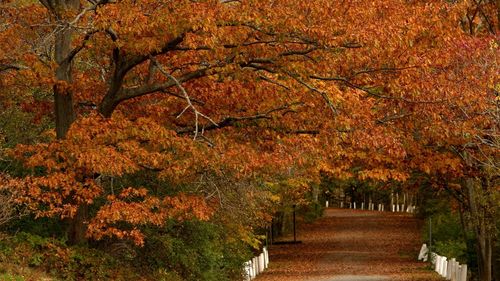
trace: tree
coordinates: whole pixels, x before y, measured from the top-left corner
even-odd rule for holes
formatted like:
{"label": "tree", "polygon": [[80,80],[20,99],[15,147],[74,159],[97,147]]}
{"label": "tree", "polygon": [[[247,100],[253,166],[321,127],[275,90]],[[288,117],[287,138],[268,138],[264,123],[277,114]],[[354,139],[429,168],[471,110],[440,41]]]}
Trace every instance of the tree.
{"label": "tree", "polygon": [[[140,245],[144,238],[141,228],[145,225],[161,226],[167,218],[183,219],[193,217],[208,220],[223,199],[199,192],[179,193],[172,186],[189,186],[208,171],[218,176],[225,174],[239,182],[251,182],[256,185],[271,181],[288,180],[286,175],[301,178],[296,182],[319,181],[320,171],[341,179],[348,178],[404,181],[414,169],[435,176],[463,177],[463,162],[454,150],[479,119],[469,122],[459,116],[469,101],[479,98],[473,110],[480,109],[489,100],[473,90],[476,80],[467,80],[467,100],[462,97],[464,84],[448,80],[460,73],[463,60],[457,52],[471,52],[466,46],[470,41],[458,24],[468,3],[455,4],[438,1],[420,1],[378,0],[367,4],[361,1],[152,1],[148,0],[98,1],[64,1],[42,0],[38,2],[9,1],[2,4],[2,22],[0,56],[0,78],[8,92],[26,92],[26,87],[54,93],[56,136],[49,142],[17,147],[11,154],[32,170],[32,175],[23,179],[25,200],[40,215],[73,218],[73,242],[83,241],[85,232],[96,239],[107,237],[130,238]],[[140,184],[133,179],[145,173],[151,176]],[[484,73],[495,73],[495,67],[486,66]],[[11,48],[18,43],[22,48]]]}
{"label": "tree", "polygon": [[487,34],[474,38],[464,35],[450,40],[447,46],[435,54],[433,61],[438,62],[418,74],[422,82],[420,92],[432,94],[433,99],[425,104],[416,104],[405,109],[412,118],[406,122],[398,123],[407,138],[408,168],[414,169],[427,176],[436,187],[447,190],[458,202],[467,222],[465,226],[475,234],[476,244],[479,261],[479,273],[481,280],[491,280],[493,240],[497,232],[496,227],[499,201],[498,178],[498,97],[496,87],[498,87],[498,40],[493,36]]}

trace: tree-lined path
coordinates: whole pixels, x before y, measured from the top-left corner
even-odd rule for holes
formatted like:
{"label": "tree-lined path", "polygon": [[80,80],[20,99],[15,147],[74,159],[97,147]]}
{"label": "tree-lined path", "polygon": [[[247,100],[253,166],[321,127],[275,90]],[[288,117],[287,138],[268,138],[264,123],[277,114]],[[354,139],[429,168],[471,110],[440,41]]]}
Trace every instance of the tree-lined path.
{"label": "tree-lined path", "polygon": [[270,268],[255,280],[262,281],[280,280],[287,281],[312,280],[344,281],[418,280],[440,280],[437,274],[425,268],[426,264],[416,261],[416,256],[421,245],[420,236],[420,221],[407,214],[343,209],[326,209],[324,217],[311,224],[303,224],[299,227],[298,234],[302,244],[274,245],[270,247]]}

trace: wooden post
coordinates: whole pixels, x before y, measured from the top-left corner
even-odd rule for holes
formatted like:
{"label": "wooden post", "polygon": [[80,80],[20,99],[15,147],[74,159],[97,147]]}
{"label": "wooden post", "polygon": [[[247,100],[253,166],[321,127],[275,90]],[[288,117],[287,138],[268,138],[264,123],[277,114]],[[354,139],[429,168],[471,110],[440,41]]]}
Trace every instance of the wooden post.
{"label": "wooden post", "polygon": [[274,239],[273,241],[274,237],[273,230],[274,218],[272,218],[270,229],[270,243],[271,245],[274,243]]}
{"label": "wooden post", "polygon": [[296,205],[293,205],[293,228],[294,242],[296,242]]}
{"label": "wooden post", "polygon": [[432,250],[432,220],[430,216],[429,219],[429,254]]}
{"label": "wooden post", "polygon": [[453,269],[455,261],[455,258],[453,258],[449,260],[447,265],[446,278],[447,280],[451,280],[451,277],[453,273]]}
{"label": "wooden post", "polygon": [[467,279],[467,264],[463,264],[462,266],[461,264],[460,275],[460,280],[458,281],[466,281]]}
{"label": "wooden post", "polygon": [[391,192],[391,203],[390,203],[392,207],[394,204],[394,196],[392,190]]}
{"label": "wooden post", "polygon": [[448,262],[446,257],[444,257],[442,258],[441,275],[442,277],[446,277],[447,276]]}
{"label": "wooden post", "polygon": [[263,251],[258,257],[259,266],[260,272],[263,272],[265,269],[265,259]]}
{"label": "wooden post", "polygon": [[439,274],[441,274],[441,267],[442,263],[441,259],[442,257],[438,255],[436,257],[435,267],[435,271]]}

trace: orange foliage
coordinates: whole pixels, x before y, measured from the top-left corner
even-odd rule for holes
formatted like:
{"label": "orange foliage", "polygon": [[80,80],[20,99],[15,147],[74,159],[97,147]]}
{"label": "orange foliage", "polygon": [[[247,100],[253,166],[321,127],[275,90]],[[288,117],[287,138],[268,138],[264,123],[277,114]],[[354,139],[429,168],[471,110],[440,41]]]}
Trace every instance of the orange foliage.
{"label": "orange foliage", "polygon": [[[160,225],[165,219],[195,217],[207,220],[214,209],[197,194],[160,197],[150,195],[153,186],[132,186],[126,190],[134,200],[118,196],[100,182],[100,177],[122,177],[154,171],[154,179],[180,184],[192,184],[195,178],[207,171],[222,175],[225,171],[238,180],[252,180],[256,185],[284,178],[299,178],[298,182],[318,181],[320,170],[336,177],[404,181],[414,169],[433,176],[462,177],[464,164],[455,149],[466,146],[472,135],[483,135],[484,130],[495,126],[494,120],[481,113],[492,109],[492,89],[498,85],[498,37],[485,35],[478,39],[470,39],[459,24],[470,9],[470,2],[380,0],[367,2],[359,0],[197,1],[124,0],[120,1],[82,1],[80,8],[60,13],[38,3],[23,4],[12,1],[0,4],[4,16],[0,21],[0,65],[10,65],[10,69],[0,70],[0,85],[6,85],[10,96],[35,87],[43,91],[64,86],[75,99],[74,108],[77,118],[63,139],[17,148],[11,153],[29,168],[43,167],[42,175],[25,177],[25,199],[40,215],[73,217],[80,206],[104,199],[104,204],[90,221],[89,234],[96,238],[107,236],[130,237],[140,244],[143,238],[138,226],[145,224]],[[70,52],[67,59],[74,67],[66,73],[71,79],[55,81],[60,67],[52,57],[53,35],[62,29],[72,30]],[[304,184],[294,184],[290,194],[305,194]],[[115,224],[126,221],[131,227],[124,231]],[[473,21],[475,31],[484,20]]]}

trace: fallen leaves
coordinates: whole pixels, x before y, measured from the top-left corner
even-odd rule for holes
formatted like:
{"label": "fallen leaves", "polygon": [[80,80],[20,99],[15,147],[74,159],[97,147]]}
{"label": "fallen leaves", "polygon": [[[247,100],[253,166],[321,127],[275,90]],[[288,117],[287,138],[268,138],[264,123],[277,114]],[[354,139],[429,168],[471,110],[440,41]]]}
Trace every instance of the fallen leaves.
{"label": "fallen leaves", "polygon": [[426,264],[417,261],[418,250],[421,245],[420,236],[420,220],[405,214],[344,209],[327,209],[324,217],[311,224],[299,224],[298,237],[302,244],[270,245],[270,268],[255,280],[262,281],[331,280],[336,276],[349,275],[384,276],[390,280],[440,280],[434,272],[425,269]]}

